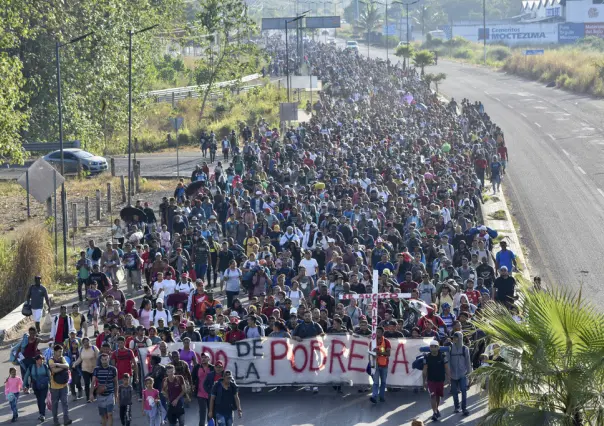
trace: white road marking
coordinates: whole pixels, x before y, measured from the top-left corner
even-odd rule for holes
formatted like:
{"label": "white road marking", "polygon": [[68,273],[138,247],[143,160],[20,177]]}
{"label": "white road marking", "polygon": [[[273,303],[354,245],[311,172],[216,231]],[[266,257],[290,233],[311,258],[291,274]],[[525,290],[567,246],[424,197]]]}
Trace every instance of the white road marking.
{"label": "white road marking", "polygon": [[604,196],[604,191],[602,189],[598,188],[597,187],[597,191],[603,196]]}
{"label": "white road marking", "polygon": [[513,109],[513,107],[512,106],[508,104],[508,106],[507,104],[508,108]]}
{"label": "white road marking", "polygon": [[562,151],[565,155],[569,157],[569,154],[566,150],[562,149]]}
{"label": "white road marking", "polygon": [[501,102],[499,98],[495,97],[494,99],[499,102]]}
{"label": "white road marking", "polygon": [[549,134],[547,135],[551,138],[549,139],[555,140],[555,137],[553,135]]}
{"label": "white road marking", "polygon": [[486,91],[483,92],[487,95],[488,95],[490,94]]}
{"label": "white road marking", "polygon": [[526,118],[528,116],[526,114],[522,113],[520,113],[522,116]]}
{"label": "white road marking", "polygon": [[577,169],[584,175],[588,174],[579,166],[577,166]]}
{"label": "white road marking", "polygon": [[541,128],[541,125],[539,123],[535,122],[534,124],[538,127]]}

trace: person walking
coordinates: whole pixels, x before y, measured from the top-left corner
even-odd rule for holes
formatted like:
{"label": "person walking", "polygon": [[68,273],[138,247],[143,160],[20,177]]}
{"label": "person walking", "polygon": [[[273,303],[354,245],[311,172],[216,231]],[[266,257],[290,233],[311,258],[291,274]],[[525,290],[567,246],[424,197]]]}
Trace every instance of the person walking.
{"label": "person walking", "polygon": [[113,412],[115,405],[119,404],[118,383],[118,372],[116,367],[110,365],[110,359],[109,354],[104,353],[100,355],[101,366],[95,367],[93,372],[91,392],[89,396],[89,400],[93,399],[93,391],[96,387],[98,410],[101,421],[102,426],[113,426]]}
{"label": "person walking", "polygon": [[18,411],[17,406],[20,393],[23,389],[23,382],[22,378],[17,376],[16,368],[12,367],[9,370],[9,377],[6,379],[4,384],[5,388],[5,395],[8,401],[13,414],[11,422],[16,422],[18,417]]}
{"label": "person walking", "polygon": [[60,424],[58,418],[58,410],[59,402],[61,403],[63,412],[63,425],[69,425],[73,422],[69,417],[69,410],[67,396],[69,376],[69,365],[63,354],[63,346],[59,344],[56,344],[53,349],[54,350],[52,358],[47,362],[51,371],[51,382],[50,389],[52,401],[52,410],[54,426],[58,426]]}
{"label": "person walking", "polygon": [[30,305],[32,312],[32,318],[35,323],[35,327],[38,333],[40,332],[40,323],[45,301],[47,306],[50,309],[51,304],[46,287],[41,284],[41,276],[36,276],[34,285],[29,288],[26,298],[26,303]]}
{"label": "person walking", "polygon": [[184,397],[186,393],[186,385],[183,376],[175,374],[175,369],[173,365],[169,364],[166,368],[167,377],[165,377],[163,381],[162,392],[166,398],[168,407],[167,418],[170,426],[177,426],[175,425],[184,426],[185,424],[185,416]]}
{"label": "person walking", "polygon": [[163,416],[162,412],[163,408],[161,404],[159,390],[154,388],[154,379],[148,376],[145,380],[145,388],[143,391],[143,399],[142,410],[143,414],[149,421],[149,426],[160,426],[162,423]]}
{"label": "person walking", "polygon": [[46,408],[46,399],[49,389],[51,374],[43,356],[39,354],[34,357],[34,364],[29,367],[23,379],[25,388],[29,388],[33,389],[35,395],[39,413],[38,421],[45,422]]}
{"label": "person walking", "polygon": [[464,416],[468,416],[467,401],[468,375],[472,370],[472,366],[469,348],[463,343],[463,333],[460,331],[456,331],[453,337],[453,344],[449,353],[449,365],[451,377],[451,390],[453,397],[455,413],[460,413],[460,406],[457,392],[461,392],[462,397],[461,402],[461,410]]}
{"label": "person walking", "polygon": [[206,426],[209,403],[209,393],[205,390],[203,385],[206,378],[209,373],[214,371],[214,366],[209,363],[210,359],[209,353],[205,352],[201,354],[201,364],[196,364],[193,368],[192,374],[193,388],[193,394],[197,397],[199,410],[199,426]]}
{"label": "person walking", "polygon": [[238,392],[238,386],[232,380],[232,372],[229,370],[225,370],[222,379],[214,384],[211,393],[209,411],[209,418],[215,418],[217,426],[233,426],[233,410],[237,410],[240,419],[242,416],[241,404]]}
{"label": "person walking", "polygon": [[388,370],[389,359],[391,350],[390,342],[384,336],[384,328],[379,325],[376,329],[376,345],[375,349],[376,355],[376,364],[374,373],[372,377],[373,381],[372,394],[370,400],[373,404],[377,404],[378,390],[379,388],[379,398],[381,402],[385,402],[385,393]]}
{"label": "person walking", "polygon": [[424,388],[428,390],[430,394],[432,408],[433,412],[432,421],[438,422],[441,414],[438,408],[441,400],[444,396],[444,384],[450,377],[450,372],[448,363],[445,355],[440,352],[440,346],[437,340],[430,341],[430,353],[425,356],[423,372],[423,380]]}
{"label": "person walking", "polygon": [[90,339],[86,337],[82,339],[82,346],[80,350],[78,359],[73,363],[72,368],[80,367],[81,375],[84,382],[84,387],[85,397],[89,403],[94,401],[89,397],[90,393],[90,385],[92,380],[92,376],[98,360],[99,350],[96,346],[90,344]]}
{"label": "person walking", "polygon": [[120,408],[120,419],[122,426],[131,426],[132,410],[132,399],[134,391],[131,381],[131,376],[127,373],[125,373],[122,378],[122,381],[119,387],[118,391]]}

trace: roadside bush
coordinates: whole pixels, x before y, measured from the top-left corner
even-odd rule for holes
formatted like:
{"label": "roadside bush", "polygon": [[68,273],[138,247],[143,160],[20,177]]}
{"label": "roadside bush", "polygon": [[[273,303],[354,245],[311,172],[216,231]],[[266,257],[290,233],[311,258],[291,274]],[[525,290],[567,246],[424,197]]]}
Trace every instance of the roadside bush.
{"label": "roadside bush", "polygon": [[505,46],[494,46],[496,47],[489,48],[487,52],[487,58],[496,61],[500,62],[505,60],[510,57],[512,53],[510,48]]}
{"label": "roadside bush", "polygon": [[35,275],[40,275],[45,286],[50,290],[54,281],[54,264],[53,245],[50,233],[45,225],[31,225],[21,228],[15,240],[10,240],[5,237],[0,240],[0,296],[0,317],[7,314],[24,301],[28,288],[34,281]]}
{"label": "roadside bush", "polygon": [[474,56],[474,52],[469,47],[465,47],[463,48],[459,48],[453,51],[453,57],[459,59],[464,59],[469,60],[473,58]]}

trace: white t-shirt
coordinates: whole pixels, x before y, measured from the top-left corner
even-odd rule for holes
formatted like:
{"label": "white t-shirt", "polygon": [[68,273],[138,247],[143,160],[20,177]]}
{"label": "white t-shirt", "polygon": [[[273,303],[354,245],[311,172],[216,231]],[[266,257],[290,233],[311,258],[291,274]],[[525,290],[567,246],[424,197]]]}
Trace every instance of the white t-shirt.
{"label": "white t-shirt", "polygon": [[299,266],[305,267],[305,276],[309,277],[316,276],[319,265],[318,267],[318,263],[315,258],[308,259],[304,258],[300,261]]}
{"label": "white t-shirt", "polygon": [[174,292],[178,291],[179,293],[183,293],[188,295],[193,290],[193,286],[192,283],[188,282],[184,283],[180,282],[175,285],[175,287]]}
{"label": "white t-shirt", "polygon": [[[172,319],[171,315],[169,311],[165,309],[160,310],[162,311],[156,309],[156,310],[152,311],[151,316],[152,314],[152,319],[154,319],[153,324],[156,328],[159,324],[158,323],[159,318],[164,320],[164,326],[168,326]],[[155,312],[155,314],[153,317],[153,312]]]}
{"label": "white t-shirt", "polygon": [[164,298],[167,299],[170,295],[174,293],[176,285],[176,283],[174,280],[170,280],[164,279],[162,283],[163,285],[164,294]]}

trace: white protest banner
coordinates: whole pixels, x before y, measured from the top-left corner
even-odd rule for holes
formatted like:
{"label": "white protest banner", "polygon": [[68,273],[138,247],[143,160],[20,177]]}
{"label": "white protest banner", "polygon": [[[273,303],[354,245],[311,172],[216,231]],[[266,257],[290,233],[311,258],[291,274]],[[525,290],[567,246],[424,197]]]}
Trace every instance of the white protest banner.
{"label": "white protest banner", "polygon": [[[366,385],[370,383],[369,376],[366,372],[370,339],[354,335],[329,335],[298,342],[293,340],[280,338],[261,338],[244,340],[234,344],[197,342],[192,344],[197,355],[206,352],[210,355],[211,363],[222,361],[226,369],[231,370],[237,383],[243,386],[334,385]],[[389,339],[391,346],[391,352],[387,382],[389,387],[422,387],[422,372],[412,368],[412,363],[420,353],[420,347],[429,345],[429,339]],[[143,374],[146,375],[149,369],[151,355],[160,355],[160,348],[156,345],[148,348],[139,349],[141,359],[146,361],[143,365]],[[182,343],[168,344],[168,352],[182,348]]]}

